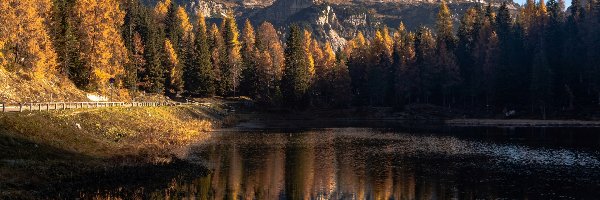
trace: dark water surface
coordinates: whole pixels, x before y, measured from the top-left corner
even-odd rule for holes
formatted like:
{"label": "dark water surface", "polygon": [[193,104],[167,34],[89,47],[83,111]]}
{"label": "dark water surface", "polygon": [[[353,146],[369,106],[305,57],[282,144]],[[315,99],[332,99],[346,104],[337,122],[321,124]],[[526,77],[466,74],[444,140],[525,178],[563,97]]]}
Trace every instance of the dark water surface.
{"label": "dark water surface", "polygon": [[[89,188],[85,190],[97,192],[84,196],[113,197],[175,198],[219,199],[468,199],[600,199],[600,129],[564,128],[542,129],[524,128],[516,129],[476,128],[445,130],[434,133],[412,133],[407,130],[359,128],[331,128],[310,130],[273,130],[227,131],[217,132],[210,141],[192,146],[186,158],[193,163],[202,163],[210,172],[201,175],[181,174],[153,179],[152,174],[145,174],[145,181],[151,181],[152,187],[143,183],[116,185],[112,188]],[[128,194],[120,191],[137,191]]]}

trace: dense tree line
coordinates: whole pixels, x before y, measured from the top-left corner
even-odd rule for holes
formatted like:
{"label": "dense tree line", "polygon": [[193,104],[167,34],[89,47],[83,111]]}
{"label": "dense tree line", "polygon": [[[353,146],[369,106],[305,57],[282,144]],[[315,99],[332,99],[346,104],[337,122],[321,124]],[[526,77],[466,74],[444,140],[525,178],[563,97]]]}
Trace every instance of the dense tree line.
{"label": "dense tree line", "polygon": [[222,18],[219,23],[207,23],[203,16],[189,17],[184,8],[168,0],[161,1],[153,8],[143,5],[137,0],[16,0],[0,1],[0,64],[9,71],[30,73],[35,76],[63,75],[67,77],[82,90],[107,92],[110,78],[117,78],[116,86],[136,92],[160,93],[169,96],[249,96],[263,104],[295,107],[400,106],[412,103],[426,103],[449,107],[458,107],[476,109],[529,109],[545,117],[548,109],[567,110],[600,104],[600,0],[583,1],[574,0],[570,8],[565,10],[563,0],[556,0],[535,2],[530,0],[514,15],[504,3],[499,8],[482,5],[468,9],[461,17],[459,26],[455,28],[451,12],[443,1],[440,5],[434,29],[423,26],[413,32],[406,29],[402,23],[395,28],[381,27],[367,37],[360,32],[342,49],[333,49],[331,44],[318,42],[308,30],[296,25],[288,27],[284,38],[272,24],[264,22],[255,28],[247,19],[240,28],[232,14]]}

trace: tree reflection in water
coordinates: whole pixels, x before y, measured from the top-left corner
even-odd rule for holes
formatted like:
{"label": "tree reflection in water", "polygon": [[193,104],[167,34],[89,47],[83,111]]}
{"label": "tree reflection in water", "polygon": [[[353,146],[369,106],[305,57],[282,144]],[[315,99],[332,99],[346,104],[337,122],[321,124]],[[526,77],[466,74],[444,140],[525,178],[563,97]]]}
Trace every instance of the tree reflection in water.
{"label": "tree reflection in water", "polygon": [[544,198],[559,194],[563,196],[578,198],[592,197],[598,193],[598,153],[568,149],[558,149],[528,146],[516,144],[465,139],[447,135],[408,134],[385,130],[342,128],[285,133],[256,131],[250,132],[221,132],[210,141],[196,146],[190,150],[189,161],[205,163],[211,171],[210,175],[191,181],[180,181],[176,178],[163,190],[151,192],[147,197],[153,198],[238,199],[415,199]]}

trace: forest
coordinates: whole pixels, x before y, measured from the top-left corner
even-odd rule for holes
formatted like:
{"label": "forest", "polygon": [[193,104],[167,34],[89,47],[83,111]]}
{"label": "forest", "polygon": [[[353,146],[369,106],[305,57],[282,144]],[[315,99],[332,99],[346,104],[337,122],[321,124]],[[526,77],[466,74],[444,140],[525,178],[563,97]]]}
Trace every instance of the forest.
{"label": "forest", "polygon": [[170,97],[249,96],[261,105],[299,109],[312,108],[341,108],[355,106],[401,107],[408,104],[430,104],[452,108],[499,111],[510,109],[529,110],[545,118],[547,113],[554,111],[566,111],[592,107],[600,105],[600,0],[573,0],[570,7],[566,9],[563,0],[538,1],[529,0],[516,12],[509,10],[506,4],[498,6],[482,5],[468,9],[459,19],[457,28],[446,2],[440,2],[436,24],[432,27],[423,26],[415,30],[407,30],[402,23],[395,27],[382,26],[372,33],[357,33],[342,49],[333,49],[331,45],[311,36],[311,30],[299,25],[292,25],[279,30],[270,23],[253,24],[247,19],[236,19],[232,13],[217,20],[209,20],[201,16],[189,16],[183,7],[168,0],[161,1],[154,7],[145,6],[138,0],[2,0],[0,4],[0,67],[11,73],[25,74],[32,79],[51,76],[63,77],[84,91],[108,93],[112,78],[116,79],[114,87],[136,92],[163,94]]}

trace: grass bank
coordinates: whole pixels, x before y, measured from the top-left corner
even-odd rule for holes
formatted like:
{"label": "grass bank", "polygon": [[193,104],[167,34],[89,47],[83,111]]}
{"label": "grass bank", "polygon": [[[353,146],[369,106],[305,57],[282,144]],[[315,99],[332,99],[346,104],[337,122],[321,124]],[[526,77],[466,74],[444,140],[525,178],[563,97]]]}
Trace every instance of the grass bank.
{"label": "grass bank", "polygon": [[177,151],[190,143],[211,137],[209,132],[222,121],[222,117],[215,113],[213,109],[207,109],[196,106],[181,106],[179,107],[157,107],[109,108],[23,113],[0,113],[0,199],[13,198],[35,198],[47,191],[39,190],[52,190],[53,184],[77,175],[100,169],[136,165],[164,165],[176,160]]}

